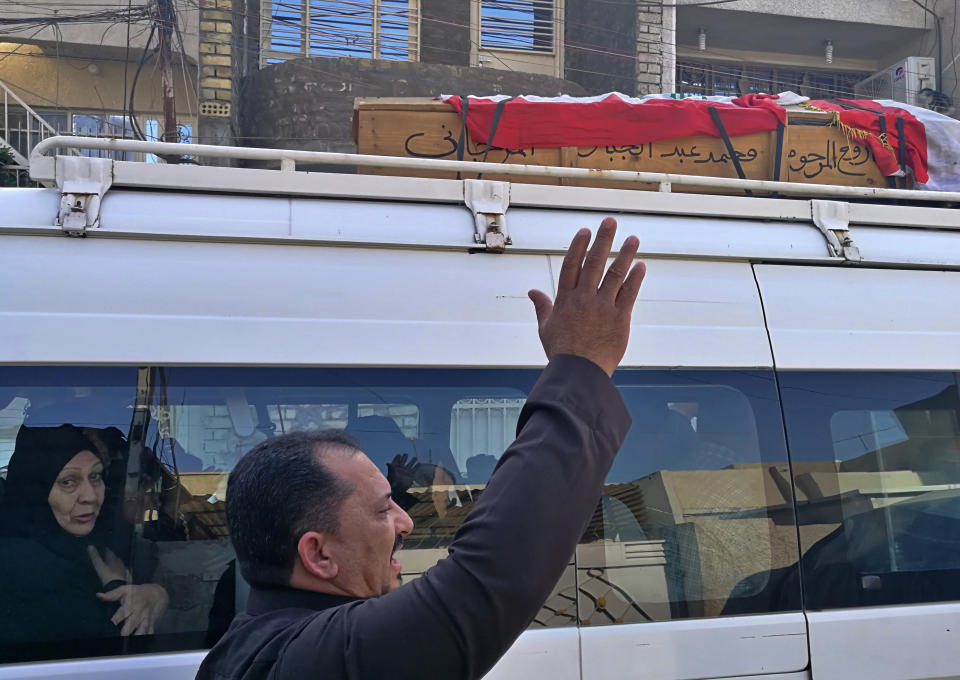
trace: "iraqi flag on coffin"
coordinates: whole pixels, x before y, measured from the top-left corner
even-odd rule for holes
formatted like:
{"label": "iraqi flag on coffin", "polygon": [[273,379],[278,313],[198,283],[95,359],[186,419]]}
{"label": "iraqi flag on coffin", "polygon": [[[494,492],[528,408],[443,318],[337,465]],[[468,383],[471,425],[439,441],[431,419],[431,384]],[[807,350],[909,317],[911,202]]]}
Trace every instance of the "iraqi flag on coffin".
{"label": "iraqi flag on coffin", "polygon": [[[786,123],[786,106],[807,103],[809,99],[789,92],[778,95],[752,94],[740,97],[684,97],[657,94],[637,99],[616,92],[592,97],[541,97],[528,95],[512,96],[466,97],[466,126],[474,142],[512,150],[539,147],[638,145],[669,139],[696,136],[722,137],[715,115],[730,137],[775,130]],[[897,117],[902,118],[905,142],[904,161],[919,183],[927,182],[927,149],[924,125],[905,109],[883,106],[867,100],[833,100],[811,102],[808,107],[835,112],[835,122],[848,134],[869,145],[882,172],[888,176],[901,174]],[[442,94],[440,99],[452,106],[460,116],[464,117],[464,97]]]}

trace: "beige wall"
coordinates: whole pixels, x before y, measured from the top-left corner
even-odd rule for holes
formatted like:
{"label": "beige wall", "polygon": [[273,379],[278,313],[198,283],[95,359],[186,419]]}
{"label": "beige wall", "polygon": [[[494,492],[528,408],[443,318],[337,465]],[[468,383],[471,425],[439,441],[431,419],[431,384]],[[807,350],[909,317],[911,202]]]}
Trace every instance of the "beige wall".
{"label": "beige wall", "polygon": [[[63,109],[75,112],[121,112],[126,108],[124,100],[124,65],[123,61],[59,58],[38,52],[34,46],[34,54],[15,54],[0,61],[0,79],[29,105],[36,109]],[[143,69],[137,84],[135,110],[143,118],[147,113],[156,118],[163,109],[159,74],[155,67],[155,59],[151,59]],[[179,122],[190,123],[195,120],[197,110],[196,95],[196,67],[186,63],[186,73],[192,84],[185,84],[184,74],[179,65],[175,72],[175,93]],[[127,89],[131,86],[137,63],[133,60],[127,68]]]}

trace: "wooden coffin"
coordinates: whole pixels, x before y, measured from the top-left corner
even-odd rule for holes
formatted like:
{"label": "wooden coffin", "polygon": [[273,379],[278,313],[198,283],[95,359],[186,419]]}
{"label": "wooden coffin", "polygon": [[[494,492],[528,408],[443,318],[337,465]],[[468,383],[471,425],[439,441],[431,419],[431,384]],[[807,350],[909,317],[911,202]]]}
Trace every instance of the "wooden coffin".
{"label": "wooden coffin", "polygon": [[[528,164],[608,170],[621,170],[733,178],[738,176],[723,140],[711,137],[689,137],[659,141],[650,144],[591,147],[534,148],[519,150],[506,150],[475,143],[466,133],[462,160],[512,164]],[[428,98],[359,98],[355,100],[353,128],[359,154],[457,160],[462,127],[459,115],[446,103]],[[889,186],[865,144],[847,139],[840,128],[830,125],[830,114],[807,111],[789,112],[780,159],[779,179],[783,181],[880,188]],[[776,177],[777,132],[735,136],[731,140],[746,177],[750,179],[771,180]],[[532,183],[646,189],[655,189],[655,185],[593,180],[484,174],[485,179]],[[368,168],[358,170],[370,174],[455,178],[454,172],[413,172],[408,169]],[[723,192],[717,189],[684,187],[681,191]],[[476,178],[475,174],[462,174],[461,178]]]}

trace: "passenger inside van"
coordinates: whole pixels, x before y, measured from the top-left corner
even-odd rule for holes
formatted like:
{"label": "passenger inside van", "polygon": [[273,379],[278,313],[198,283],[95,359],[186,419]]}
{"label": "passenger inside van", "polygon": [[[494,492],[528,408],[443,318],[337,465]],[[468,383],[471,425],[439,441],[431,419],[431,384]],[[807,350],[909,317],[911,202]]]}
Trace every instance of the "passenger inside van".
{"label": "passenger inside van", "polygon": [[109,459],[101,440],[99,447],[78,427],[63,425],[59,427],[20,427],[8,469],[4,495],[0,509],[0,540],[4,557],[0,564],[0,587],[3,591],[0,607],[0,645],[38,640],[63,641],[150,634],[170,601],[163,587],[150,583],[133,584],[130,570],[111,548],[117,546],[111,530],[115,528],[106,507]]}

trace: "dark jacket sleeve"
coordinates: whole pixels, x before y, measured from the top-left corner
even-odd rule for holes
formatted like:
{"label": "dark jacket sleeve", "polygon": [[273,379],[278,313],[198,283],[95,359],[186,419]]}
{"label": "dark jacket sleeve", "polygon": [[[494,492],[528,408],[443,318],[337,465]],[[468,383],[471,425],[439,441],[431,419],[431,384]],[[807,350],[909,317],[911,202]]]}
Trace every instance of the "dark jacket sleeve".
{"label": "dark jacket sleeve", "polygon": [[[446,557],[417,579],[384,596],[343,606],[306,624],[287,647],[277,670],[280,678],[320,677],[327,666],[332,678],[342,674],[350,679],[387,678],[394,680],[433,678],[473,680],[485,674],[533,619],[570,560],[579,539],[596,506],[606,474],[630,426],[630,419],[617,388],[603,371],[587,359],[559,355],[552,360],[529,395],[520,417],[517,440],[505,451],[482,496],[459,529]],[[345,663],[343,669],[330,668],[332,658]]]}

